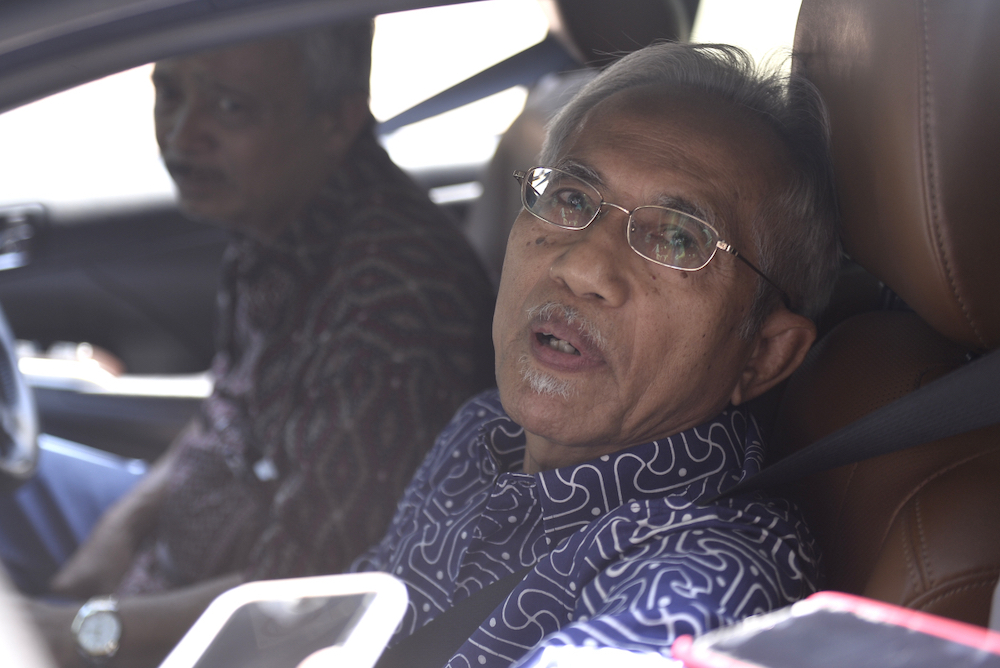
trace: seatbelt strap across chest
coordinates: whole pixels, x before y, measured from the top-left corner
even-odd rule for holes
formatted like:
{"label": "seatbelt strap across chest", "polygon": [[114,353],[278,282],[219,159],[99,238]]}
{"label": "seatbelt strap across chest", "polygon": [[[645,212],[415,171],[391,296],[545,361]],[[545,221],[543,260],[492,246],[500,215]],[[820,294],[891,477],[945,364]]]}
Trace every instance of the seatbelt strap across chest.
{"label": "seatbelt strap across chest", "polygon": [[442,668],[455,653],[473,634],[495,608],[501,604],[534,566],[528,566],[490,584],[459,602],[397,644],[385,650],[374,668]]}
{"label": "seatbelt strap across chest", "polygon": [[707,504],[740,493],[784,484],[809,475],[999,423],[1000,419],[1000,350],[996,350],[867,415],[764,469],[726,492],[703,502]]}

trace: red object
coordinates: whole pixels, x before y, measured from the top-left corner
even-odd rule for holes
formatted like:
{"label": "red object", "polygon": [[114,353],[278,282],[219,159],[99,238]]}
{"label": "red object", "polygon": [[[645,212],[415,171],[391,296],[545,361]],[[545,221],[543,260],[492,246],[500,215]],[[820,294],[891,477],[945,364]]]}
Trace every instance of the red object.
{"label": "red object", "polygon": [[856,668],[883,665],[887,657],[894,656],[897,661],[902,651],[912,652],[915,659],[934,664],[937,652],[952,659],[943,665],[960,665],[956,650],[968,656],[970,666],[1000,666],[1000,634],[981,627],[861,597],[831,591],[818,593],[790,607],[746,620],[734,626],[713,631],[697,638],[687,635],[678,637],[672,647],[673,658],[682,660],[687,668],[783,668],[794,665],[804,668],[822,665],[836,665],[846,659]]}

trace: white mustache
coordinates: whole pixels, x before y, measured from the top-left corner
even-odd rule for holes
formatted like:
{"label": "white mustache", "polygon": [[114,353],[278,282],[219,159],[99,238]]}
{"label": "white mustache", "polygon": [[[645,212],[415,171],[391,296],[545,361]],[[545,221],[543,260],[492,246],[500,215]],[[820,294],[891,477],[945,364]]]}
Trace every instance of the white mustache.
{"label": "white mustache", "polygon": [[606,350],[608,345],[607,340],[596,325],[584,316],[576,309],[558,302],[550,301],[530,308],[526,311],[529,319],[538,318],[545,321],[550,320],[557,316],[561,316],[568,325],[578,327],[586,340],[602,351]]}

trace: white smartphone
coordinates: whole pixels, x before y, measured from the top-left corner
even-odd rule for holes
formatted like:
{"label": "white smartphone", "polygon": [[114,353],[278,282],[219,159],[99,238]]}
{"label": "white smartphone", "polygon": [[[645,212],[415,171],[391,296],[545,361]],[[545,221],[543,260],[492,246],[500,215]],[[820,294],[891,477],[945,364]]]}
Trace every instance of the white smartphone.
{"label": "white smartphone", "polygon": [[408,599],[405,584],[386,573],[362,573],[252,582],[231,589],[215,599],[162,663],[160,668],[313,668],[340,666],[346,668],[372,668],[403,616]]}

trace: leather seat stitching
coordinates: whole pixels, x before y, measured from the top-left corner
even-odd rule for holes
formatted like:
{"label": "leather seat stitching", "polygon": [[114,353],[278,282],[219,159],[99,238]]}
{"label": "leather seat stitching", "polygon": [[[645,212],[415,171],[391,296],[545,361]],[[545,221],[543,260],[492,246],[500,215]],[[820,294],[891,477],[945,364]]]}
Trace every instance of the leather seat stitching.
{"label": "leather seat stitching", "polygon": [[906,565],[906,569],[910,574],[915,586],[922,592],[926,590],[926,584],[921,576],[911,542],[905,539],[906,531],[909,520],[906,515],[901,520],[903,524],[902,529],[902,533],[904,537],[901,541]]}
{"label": "leather seat stitching", "polygon": [[975,337],[983,348],[988,346],[965,302],[960,295],[951,264],[944,245],[940,221],[940,213],[937,188],[936,163],[934,158],[931,110],[931,79],[929,33],[928,0],[923,0],[921,7],[922,18],[923,82],[921,101],[921,118],[924,134],[924,156],[926,167],[927,196],[930,213],[930,221],[940,258],[952,293]]}
{"label": "leather seat stitching", "polygon": [[888,535],[902,510],[914,496],[918,494],[927,484],[959,467],[977,459],[994,453],[1000,450],[1000,444],[973,454],[952,463],[948,466],[933,473],[914,486],[896,507],[885,524],[885,528],[878,543],[876,554],[881,553],[884,548]]}
{"label": "leather seat stitching", "polygon": [[976,582],[966,584],[959,587],[951,588],[918,605],[915,609],[925,610],[930,606],[939,601],[950,596],[966,591],[994,586],[997,580],[996,576]]}
{"label": "leather seat stitching", "polygon": [[927,585],[932,585],[934,581],[933,565],[929,557],[926,536],[923,524],[922,509],[919,496],[914,499],[914,513],[916,522],[917,534],[920,547],[921,561]]}

